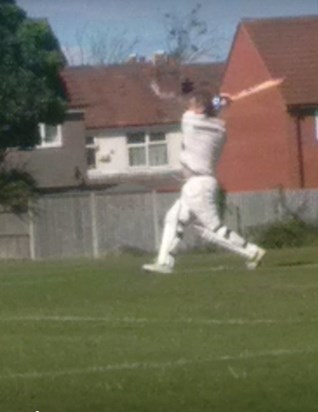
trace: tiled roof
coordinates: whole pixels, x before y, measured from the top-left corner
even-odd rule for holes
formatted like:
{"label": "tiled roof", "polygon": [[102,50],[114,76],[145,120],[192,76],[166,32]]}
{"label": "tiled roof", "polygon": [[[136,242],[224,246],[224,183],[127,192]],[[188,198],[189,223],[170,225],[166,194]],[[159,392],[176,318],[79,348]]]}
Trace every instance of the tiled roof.
{"label": "tiled roof", "polygon": [[310,16],[247,20],[243,20],[242,25],[247,31],[258,50],[269,71],[273,77],[285,77],[285,81],[282,89],[287,104],[308,105],[318,104],[318,15]]}
{"label": "tiled roof", "polygon": [[[193,83],[194,87],[204,86],[209,88],[212,92],[217,92],[219,87],[223,68],[223,63],[195,64],[184,66],[179,66],[174,63],[166,63],[158,65],[146,62],[147,63],[132,63],[121,65],[98,67],[89,66],[81,67],[67,67],[61,73],[69,98],[69,104],[71,108],[84,108],[86,129],[99,129],[164,124],[172,124],[178,122],[184,107],[181,96],[183,83],[189,84]],[[159,90],[164,96],[174,93],[176,97],[171,99],[161,98],[156,94]]]}

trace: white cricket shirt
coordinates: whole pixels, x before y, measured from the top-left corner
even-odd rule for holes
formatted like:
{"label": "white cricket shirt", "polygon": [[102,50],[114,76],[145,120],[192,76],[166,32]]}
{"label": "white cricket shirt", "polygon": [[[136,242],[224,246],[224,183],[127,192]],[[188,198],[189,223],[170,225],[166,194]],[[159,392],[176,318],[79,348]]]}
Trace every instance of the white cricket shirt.
{"label": "white cricket shirt", "polygon": [[180,156],[180,163],[195,174],[202,175],[215,175],[217,163],[221,154],[226,137],[225,122],[219,118],[209,117],[203,114],[198,114],[191,111],[186,111],[182,118],[182,131],[183,133],[182,148]]}

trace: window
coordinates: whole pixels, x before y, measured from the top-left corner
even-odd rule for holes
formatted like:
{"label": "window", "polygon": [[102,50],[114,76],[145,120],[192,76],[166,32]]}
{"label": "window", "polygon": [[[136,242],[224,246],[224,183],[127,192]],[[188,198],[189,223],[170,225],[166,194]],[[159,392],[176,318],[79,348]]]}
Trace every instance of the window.
{"label": "window", "polygon": [[129,166],[133,167],[144,166],[153,167],[166,165],[168,164],[167,147],[167,143],[165,134],[161,132],[151,133],[147,134],[144,132],[139,132],[135,133],[127,134],[127,141],[129,162]]}
{"label": "window", "polygon": [[62,144],[62,134],[61,125],[50,125],[41,123],[39,126],[40,130],[40,137],[41,141],[39,145],[38,146],[39,148],[60,147]]}
{"label": "window", "polygon": [[88,136],[90,137],[86,137],[85,141],[86,147],[86,158],[88,169],[96,169],[96,158],[97,144],[96,146],[94,137]]}

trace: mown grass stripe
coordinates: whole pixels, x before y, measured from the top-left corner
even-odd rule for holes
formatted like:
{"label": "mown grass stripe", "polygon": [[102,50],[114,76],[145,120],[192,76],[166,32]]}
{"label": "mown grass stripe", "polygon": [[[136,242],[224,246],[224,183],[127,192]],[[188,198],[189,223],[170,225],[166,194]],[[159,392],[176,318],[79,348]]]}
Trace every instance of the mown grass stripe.
{"label": "mown grass stripe", "polygon": [[15,372],[0,375],[0,380],[17,379],[31,379],[56,378],[65,376],[80,375],[99,373],[105,373],[109,372],[142,369],[162,369],[180,367],[186,366],[191,364],[195,364],[224,361],[235,361],[271,357],[294,356],[312,354],[318,351],[310,349],[300,350],[295,350],[279,349],[279,350],[259,352],[253,352],[245,351],[237,355],[224,355],[217,357],[202,359],[180,359],[175,361],[155,362],[127,362],[116,364],[110,364],[102,366],[95,366],[84,368],[78,368],[55,371],[46,371],[42,372],[36,371],[15,373]]}
{"label": "mown grass stripe", "polygon": [[136,318],[130,317],[117,318],[107,317],[91,317],[69,316],[22,316],[14,317],[8,316],[10,317],[0,317],[0,322],[75,322],[82,323],[80,322],[113,323],[152,324],[157,324],[161,323],[165,324],[169,323],[174,324],[178,323],[183,324],[194,324],[217,325],[246,325],[269,324],[296,324],[304,322],[311,323],[318,323],[318,318],[305,319],[301,318],[281,319],[218,319],[214,318],[208,319],[183,318],[175,319]]}

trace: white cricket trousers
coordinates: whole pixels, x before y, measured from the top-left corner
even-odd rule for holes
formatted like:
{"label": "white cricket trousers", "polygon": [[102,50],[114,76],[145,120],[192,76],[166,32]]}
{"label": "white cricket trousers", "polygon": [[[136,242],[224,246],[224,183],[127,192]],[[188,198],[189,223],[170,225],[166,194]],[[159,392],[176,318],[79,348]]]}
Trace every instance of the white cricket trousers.
{"label": "white cricket trousers", "polygon": [[188,179],[182,188],[180,197],[171,207],[166,214],[162,238],[157,261],[159,264],[174,265],[174,260],[173,256],[182,237],[184,226],[191,222],[200,233],[203,239],[238,254],[247,259],[252,259],[257,251],[257,246],[248,242],[239,235],[222,224],[218,213],[217,200],[218,182],[213,176],[193,176]]}

